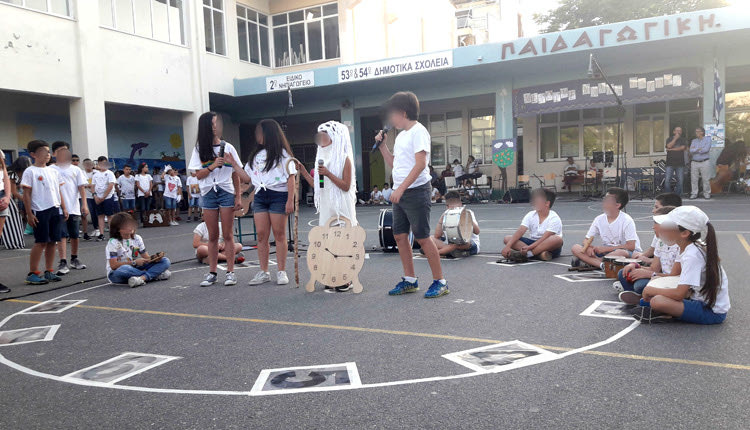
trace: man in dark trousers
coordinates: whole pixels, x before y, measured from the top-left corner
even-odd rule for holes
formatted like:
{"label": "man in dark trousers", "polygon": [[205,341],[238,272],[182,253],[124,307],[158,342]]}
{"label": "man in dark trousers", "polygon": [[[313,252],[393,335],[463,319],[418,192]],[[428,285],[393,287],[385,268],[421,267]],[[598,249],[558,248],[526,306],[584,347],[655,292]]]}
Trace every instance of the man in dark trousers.
{"label": "man in dark trousers", "polygon": [[683,130],[680,126],[674,128],[672,135],[666,141],[666,149],[667,155],[666,162],[665,185],[665,192],[672,192],[672,186],[671,181],[674,174],[677,178],[677,183],[676,194],[681,195],[683,191],[683,187],[685,160],[685,152],[687,149],[687,142],[683,135]]}

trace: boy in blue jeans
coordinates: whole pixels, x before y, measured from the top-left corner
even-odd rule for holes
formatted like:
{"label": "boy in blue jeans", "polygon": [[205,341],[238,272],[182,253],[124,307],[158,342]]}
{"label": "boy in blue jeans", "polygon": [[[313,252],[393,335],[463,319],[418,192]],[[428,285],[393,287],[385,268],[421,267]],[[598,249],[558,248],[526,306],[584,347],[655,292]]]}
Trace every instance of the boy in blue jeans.
{"label": "boy in blue jeans", "polygon": [[110,239],[106,245],[107,265],[107,277],[110,282],[117,284],[122,284],[126,283],[132,288],[143,285],[147,282],[155,280],[167,280],[171,275],[169,258],[163,257],[157,261],[151,262],[151,258],[140,235],[136,234],[137,223],[133,216],[125,212],[120,212],[111,217],[110,224]]}
{"label": "boy in blue jeans", "polygon": [[[53,268],[56,244],[61,238],[61,220],[68,220],[68,215],[61,189],[64,183],[56,170],[46,166],[51,157],[49,144],[42,140],[30,141],[27,147],[28,152],[34,158],[34,164],[30,166],[24,171],[21,182],[23,189],[23,200],[28,222],[34,229],[35,243],[31,250],[30,261],[30,269],[25,282],[29,284],[37,285],[60,281],[60,277],[55,274]],[[43,251],[45,255],[45,274],[41,277],[38,268]]]}

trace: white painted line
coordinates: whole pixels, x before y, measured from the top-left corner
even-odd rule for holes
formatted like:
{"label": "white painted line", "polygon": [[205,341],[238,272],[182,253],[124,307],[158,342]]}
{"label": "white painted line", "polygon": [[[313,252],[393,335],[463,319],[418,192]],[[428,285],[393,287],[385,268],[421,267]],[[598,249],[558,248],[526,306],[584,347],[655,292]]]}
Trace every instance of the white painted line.
{"label": "white painted line", "polygon": [[[102,383],[110,385],[144,372],[155,367],[168,362],[179,359],[179,357],[151,354],[128,352],[124,353],[100,363],[75,371],[62,377],[64,379],[72,379],[84,381],[92,381],[84,376],[87,372],[97,368],[104,368],[102,373],[106,379],[106,373],[112,373],[113,370],[121,370],[117,367],[112,370],[106,370],[108,364],[128,358],[130,358],[129,362],[125,361],[118,366],[130,366],[136,368],[131,371],[125,371],[119,376]],[[137,367],[137,359],[144,357],[154,357],[156,361],[145,366]]]}
{"label": "white painted line", "polygon": [[[87,300],[55,300],[41,303],[31,307],[23,311],[22,310],[22,314],[56,314],[61,313],[73,307],[86,301]],[[55,305],[62,305],[62,306],[55,308]],[[50,310],[36,310],[38,309],[52,309]]]}
{"label": "white painted line", "polygon": [[[12,346],[30,343],[50,341],[53,339],[60,326],[59,323],[58,325],[42,326],[33,327],[11,330],[0,332],[0,347]],[[28,331],[43,332],[45,337],[18,342],[6,343],[2,343],[3,336],[14,338],[13,334],[26,332],[30,332]]]}
{"label": "white painted line", "polygon": [[[633,318],[630,314],[626,313],[628,307],[632,308],[633,307],[620,302],[596,300],[582,312],[578,315],[604,318],[617,319],[632,320]],[[602,309],[598,308],[602,307]]]}
{"label": "white painted line", "polygon": [[[270,395],[287,394],[307,392],[333,391],[357,388],[361,387],[362,385],[355,362],[347,362],[344,363],[282,368],[270,369],[265,369],[261,371],[256,381],[251,389],[251,394],[259,396],[264,395]],[[262,390],[271,374],[286,371],[308,370],[339,369],[343,367],[346,369],[349,380],[349,384],[344,384],[332,386],[324,386],[320,387],[314,386],[302,388],[296,388],[269,390]]]}

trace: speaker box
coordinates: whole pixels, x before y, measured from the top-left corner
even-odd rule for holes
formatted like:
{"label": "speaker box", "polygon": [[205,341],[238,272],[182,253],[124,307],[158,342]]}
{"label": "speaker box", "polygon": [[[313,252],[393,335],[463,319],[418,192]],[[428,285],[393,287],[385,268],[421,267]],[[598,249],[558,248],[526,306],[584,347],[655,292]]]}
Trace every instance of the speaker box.
{"label": "speaker box", "polygon": [[503,201],[507,203],[528,203],[530,200],[530,190],[527,188],[512,188],[507,191],[503,197]]}

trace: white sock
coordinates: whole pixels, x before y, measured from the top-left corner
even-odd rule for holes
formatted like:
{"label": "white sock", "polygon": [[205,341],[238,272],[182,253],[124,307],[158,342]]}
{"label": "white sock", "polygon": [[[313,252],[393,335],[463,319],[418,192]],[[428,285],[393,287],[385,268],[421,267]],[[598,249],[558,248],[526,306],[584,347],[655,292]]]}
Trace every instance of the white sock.
{"label": "white sock", "polygon": [[527,251],[527,257],[531,258],[532,257],[534,256],[533,252],[531,251]]}
{"label": "white sock", "polygon": [[404,276],[404,279],[406,282],[413,283],[417,282],[417,278],[415,277],[410,277]]}
{"label": "white sock", "polygon": [[603,270],[604,270],[605,267],[603,266],[605,266],[603,262],[601,263],[600,264],[600,269]]}
{"label": "white sock", "polygon": [[446,285],[447,283],[448,282],[444,279],[441,279],[437,281],[439,282],[443,285]]}

